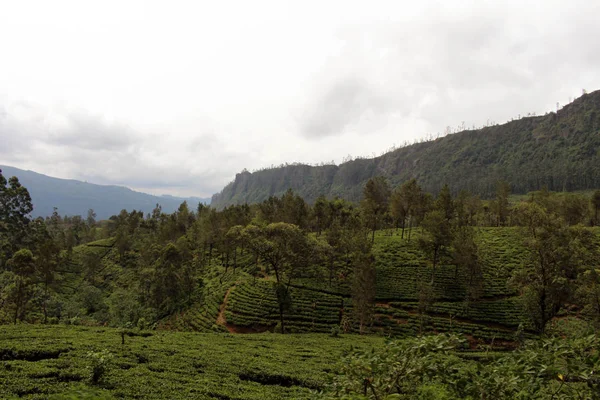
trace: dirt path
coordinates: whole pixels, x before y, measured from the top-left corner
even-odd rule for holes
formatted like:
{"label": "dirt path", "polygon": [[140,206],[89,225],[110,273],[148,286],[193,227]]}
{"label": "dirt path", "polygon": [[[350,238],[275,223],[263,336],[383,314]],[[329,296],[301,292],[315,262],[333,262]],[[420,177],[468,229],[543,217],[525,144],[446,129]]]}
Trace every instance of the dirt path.
{"label": "dirt path", "polygon": [[225,311],[230,293],[235,287],[235,285],[232,285],[227,291],[224,297],[223,303],[220,305],[219,312],[216,322],[217,325],[221,325],[227,328],[229,332],[234,333],[235,333],[235,330],[231,327],[228,326],[225,316]]}

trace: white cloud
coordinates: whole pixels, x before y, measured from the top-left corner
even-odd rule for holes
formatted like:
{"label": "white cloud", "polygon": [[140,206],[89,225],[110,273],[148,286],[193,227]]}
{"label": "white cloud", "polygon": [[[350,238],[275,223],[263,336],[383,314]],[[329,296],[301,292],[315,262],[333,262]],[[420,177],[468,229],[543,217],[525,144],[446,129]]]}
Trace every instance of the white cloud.
{"label": "white cloud", "polygon": [[600,27],[596,20],[600,4],[587,1],[489,1],[408,2],[382,1],[281,2],[109,1],[94,3],[74,1],[3,1],[0,17],[0,162],[44,173],[101,183],[115,183],[159,193],[207,195],[219,190],[243,168],[253,169],[285,162],[341,161],[343,156],[378,154],[391,146],[463,123],[480,125],[489,120],[499,122],[530,112],[542,113],[586,90],[596,89],[600,78]]}

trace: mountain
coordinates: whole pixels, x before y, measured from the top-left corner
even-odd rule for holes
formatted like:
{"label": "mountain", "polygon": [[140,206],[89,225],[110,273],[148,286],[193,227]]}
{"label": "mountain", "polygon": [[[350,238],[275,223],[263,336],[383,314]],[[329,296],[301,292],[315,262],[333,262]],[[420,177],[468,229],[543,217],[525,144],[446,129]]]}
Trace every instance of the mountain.
{"label": "mountain", "polygon": [[379,175],[387,177],[393,186],[415,177],[425,190],[435,193],[447,182],[455,193],[464,188],[485,198],[493,195],[497,180],[505,180],[511,184],[514,193],[525,193],[545,186],[554,191],[568,191],[600,188],[600,90],[584,95],[555,113],[524,118],[475,130],[466,130],[430,141],[410,145],[371,159],[358,159],[338,165],[313,166],[293,164],[251,173],[245,171],[236,175],[235,180],[212,198],[212,205],[218,208],[233,204],[261,202],[272,195],[280,195],[290,188],[311,203],[320,195],[337,196],[352,201],[360,201],[363,186],[368,179]]}
{"label": "mountain", "polygon": [[135,210],[141,210],[146,214],[154,209],[156,204],[160,204],[164,212],[171,213],[177,209],[183,201],[187,201],[190,208],[195,209],[199,202],[209,203],[210,199],[199,198],[195,197],[189,198],[183,198],[171,196],[156,196],[139,192],[120,186],[99,185],[75,180],[62,179],[51,177],[31,171],[27,171],[12,167],[0,165],[0,169],[5,177],[17,176],[21,184],[27,188],[32,198],[34,209],[32,213],[33,217],[43,217],[51,215],[54,207],[58,207],[58,212],[62,215],[81,215],[85,217],[89,209],[93,209],[97,215],[97,219],[105,219],[117,214],[123,209],[130,211]]}

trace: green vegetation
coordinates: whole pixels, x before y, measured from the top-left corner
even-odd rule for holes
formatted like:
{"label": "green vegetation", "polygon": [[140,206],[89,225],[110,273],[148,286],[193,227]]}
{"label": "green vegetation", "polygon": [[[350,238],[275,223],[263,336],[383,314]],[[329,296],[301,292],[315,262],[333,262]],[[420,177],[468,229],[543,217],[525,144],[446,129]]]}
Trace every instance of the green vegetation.
{"label": "green vegetation", "polygon": [[597,370],[600,366],[597,350],[600,344],[596,336],[586,335],[568,339],[558,337],[524,343],[517,351],[505,353],[473,352],[462,337],[441,335],[389,341],[373,336],[326,334],[279,335],[267,333],[251,335],[207,334],[176,332],[128,330],[128,340],[122,343],[120,331],[112,328],[21,325],[0,326],[0,398],[51,399],[93,398],[98,399],[136,398],[155,399],[335,399],[455,399],[484,398],[497,399],[534,398],[544,399],[599,398]]}
{"label": "green vegetation", "polygon": [[329,374],[335,371],[338,360],[352,348],[378,348],[384,343],[381,338],[343,335],[335,338],[323,334],[285,335],[264,334],[252,335],[207,334],[156,331],[143,336],[137,331],[122,344],[118,330],[113,328],[16,325],[18,326],[0,326],[0,398],[59,399],[58,394],[79,398],[76,393],[97,393],[107,399],[128,398],[161,399],[286,399],[314,399],[319,391],[326,389],[329,381]]}
{"label": "green vegetation", "polygon": [[360,350],[353,353],[344,360],[341,374],[334,377],[333,398],[356,399],[471,399],[475,398],[490,399],[600,399],[600,381],[597,375],[600,362],[597,352],[599,341],[595,335],[569,340],[559,338],[545,339],[538,342],[531,342],[514,352],[493,357],[486,356],[479,361],[468,360],[460,350],[465,344],[458,336],[422,336],[409,340],[388,342],[382,349],[368,351]]}
{"label": "green vegetation", "polygon": [[[291,190],[257,205],[230,206],[221,211],[201,205],[192,211],[184,201],[173,215],[156,207],[151,214],[122,211],[100,225],[91,209],[86,219],[53,215],[46,219],[30,220],[31,199],[16,177],[8,181],[0,175],[0,245],[0,322],[16,326],[4,329],[7,346],[0,354],[9,363],[5,370],[26,374],[14,377],[21,390],[7,380],[9,394],[45,398],[52,393],[98,389],[103,397],[187,397],[228,399],[251,398],[310,398],[347,395],[351,398],[470,398],[511,398],[521,396],[517,386],[531,383],[543,399],[553,392],[563,397],[595,388],[597,353],[588,349],[598,343],[596,337],[586,336],[600,324],[598,265],[600,242],[595,196],[556,195],[546,189],[531,193],[526,201],[510,203],[510,185],[498,181],[495,199],[485,202],[463,190],[456,197],[446,184],[434,199],[412,180],[392,191],[383,177],[368,181],[361,205],[322,198],[312,207]],[[323,353],[312,362],[295,362],[294,347]],[[562,345],[552,340],[524,346],[525,339],[577,336],[577,340]],[[194,372],[189,361],[206,355],[217,357]],[[374,335],[403,340],[386,345],[395,350],[387,355]],[[35,340],[26,341],[13,330],[36,322],[45,326],[25,328]],[[323,367],[339,359],[344,350],[351,369]],[[539,364],[534,357],[556,364],[551,374],[529,372],[552,364]],[[501,371],[509,381],[493,388],[494,371]],[[577,369],[563,368],[564,354],[579,361]],[[46,389],[33,389],[29,379],[49,379]],[[376,344],[371,353],[351,350],[350,345]],[[74,372],[58,361],[75,353]],[[73,336],[89,334],[99,339],[83,343]],[[428,339],[429,333],[461,334],[451,339],[440,336]],[[398,369],[392,355],[412,362]],[[488,357],[489,352],[517,350],[510,355]],[[411,373],[402,384],[391,384],[407,371]],[[34,362],[13,370],[13,361]],[[192,334],[170,334],[166,331],[196,331]],[[441,367],[451,369],[447,376],[439,376]],[[549,359],[549,349],[556,349],[556,359]]]}

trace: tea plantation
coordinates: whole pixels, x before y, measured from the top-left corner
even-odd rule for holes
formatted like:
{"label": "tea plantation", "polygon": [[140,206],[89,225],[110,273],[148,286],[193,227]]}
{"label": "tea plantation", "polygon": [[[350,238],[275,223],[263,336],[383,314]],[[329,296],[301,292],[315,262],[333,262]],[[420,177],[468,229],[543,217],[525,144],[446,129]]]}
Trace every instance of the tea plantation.
{"label": "tea plantation", "polygon": [[[383,345],[383,339],[373,336],[346,335],[335,338],[323,334],[281,335],[267,333],[254,335],[152,331],[148,332],[130,331],[122,345],[120,330],[114,328],[19,325],[15,326],[0,326],[0,398],[53,399],[95,398],[162,399],[311,399],[328,383],[328,374],[334,371],[338,362],[350,349],[379,347]],[[93,366],[104,368],[97,383],[92,383]]]}
{"label": "tea plantation", "polygon": [[[461,270],[450,264],[446,257],[436,269],[434,280],[434,301],[423,316],[418,313],[418,282],[430,281],[432,272],[431,263],[418,245],[419,230],[414,230],[410,241],[388,232],[377,232],[374,249],[377,270],[376,305],[371,331],[389,336],[407,337],[422,332],[460,332],[484,341],[499,340],[511,341],[518,326],[530,327],[522,313],[518,295],[508,284],[512,271],[524,261],[524,250],[518,228],[483,228],[476,231],[484,277],[482,297],[478,301],[465,304],[466,280]],[[231,269],[226,273],[217,273],[206,289],[205,301],[171,318],[163,327],[174,329],[202,331],[220,330],[224,327],[231,332],[248,333],[278,330],[279,314],[272,281],[268,276],[257,280],[239,269],[235,274]],[[351,331],[355,329],[346,318],[352,311],[349,282],[334,280],[330,286],[327,280],[305,277],[292,282],[291,287],[292,304],[283,317],[286,327],[290,333],[330,332],[333,327],[342,325],[342,330]],[[222,315],[217,325],[220,310]]]}

